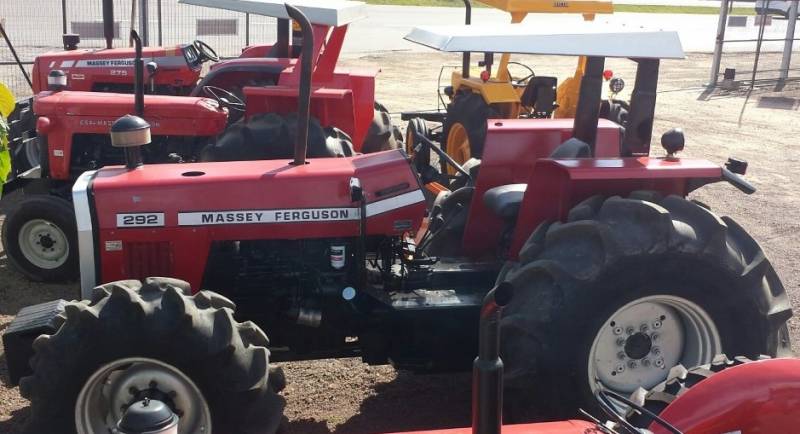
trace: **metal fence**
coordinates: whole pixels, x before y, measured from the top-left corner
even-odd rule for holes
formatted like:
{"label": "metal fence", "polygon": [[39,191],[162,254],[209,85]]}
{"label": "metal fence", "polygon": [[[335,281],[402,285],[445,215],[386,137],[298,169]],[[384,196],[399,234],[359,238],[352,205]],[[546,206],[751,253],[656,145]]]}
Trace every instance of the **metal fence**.
{"label": "metal fence", "polygon": [[[788,81],[798,81],[797,69],[792,68],[793,47],[800,38],[796,37],[796,28],[800,6],[800,0],[760,0],[755,3],[757,15],[753,17],[730,15],[734,0],[722,0],[721,4],[715,48],[709,82],[710,87],[717,86],[721,79],[724,86],[739,86],[746,85],[750,87],[776,85],[779,89]],[[733,51],[751,51],[753,55],[752,65],[744,65],[733,63],[725,55],[726,49]],[[780,65],[763,65],[762,52],[782,50]],[[724,66],[725,72],[720,71]]]}
{"label": "metal fence", "polygon": [[[276,21],[271,18],[180,4],[175,0],[114,0],[116,47],[129,46],[128,35],[132,27],[140,31],[146,30],[150,45],[175,45],[200,39],[208,43],[223,57],[236,57],[246,45],[274,42]],[[62,49],[62,33],[75,33],[81,36],[80,48],[105,48],[102,25],[102,0],[0,0],[0,17],[11,41],[29,72],[36,55],[49,51]],[[18,97],[29,95],[31,91],[5,42],[0,39],[0,80],[12,89]],[[141,26],[143,11],[147,16],[147,26]]]}

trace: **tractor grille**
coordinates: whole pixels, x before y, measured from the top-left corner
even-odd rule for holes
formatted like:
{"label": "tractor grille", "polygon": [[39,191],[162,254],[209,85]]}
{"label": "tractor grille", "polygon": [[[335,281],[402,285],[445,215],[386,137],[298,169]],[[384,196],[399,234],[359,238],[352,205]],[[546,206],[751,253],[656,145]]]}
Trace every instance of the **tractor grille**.
{"label": "tractor grille", "polygon": [[158,276],[173,276],[173,260],[170,242],[134,242],[125,244],[125,261],[127,268],[127,277],[141,280],[147,277]]}

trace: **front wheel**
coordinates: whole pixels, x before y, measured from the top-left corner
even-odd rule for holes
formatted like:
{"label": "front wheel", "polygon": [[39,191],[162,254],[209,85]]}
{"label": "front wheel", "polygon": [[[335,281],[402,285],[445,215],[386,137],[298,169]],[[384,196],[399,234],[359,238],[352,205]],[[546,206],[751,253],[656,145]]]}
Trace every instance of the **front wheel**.
{"label": "front wheel", "polygon": [[640,387],[649,389],[666,379],[671,367],[680,364],[691,366],[709,363],[716,354],[723,352],[750,355],[778,355],[790,347],[784,325],[791,316],[791,307],[782,284],[757,243],[729,217],[720,218],[702,206],[676,196],[662,197],[654,192],[634,192],[630,198],[593,196],[572,209],[567,221],[541,225],[520,251],[520,262],[508,264],[500,278],[512,282],[519,294],[507,309],[503,324],[503,355],[507,368],[507,381],[519,403],[545,410],[550,417],[564,417],[564,409],[596,410],[593,392],[601,387],[626,396]]}
{"label": "front wheel", "polygon": [[10,210],[5,219],[2,232],[2,242],[7,256],[16,269],[32,280],[51,282],[67,282],[77,278],[79,266],[78,261],[77,232],[72,204],[66,200],[53,195],[33,195],[23,199]]}
{"label": "front wheel", "polygon": [[174,279],[152,278],[142,283],[130,280],[112,283],[96,288],[91,301],[68,303],[56,334],[39,336],[33,344],[35,353],[31,361],[34,374],[20,381],[20,393],[31,401],[31,415],[25,433],[86,434],[116,432],[115,426],[130,405],[148,398],[164,402],[180,419],[178,434],[215,433],[271,434],[277,431],[285,402],[277,393],[284,385],[282,373],[269,370],[268,339],[252,322],[239,323],[233,319],[234,303],[216,293],[205,292],[189,295],[188,284]]}

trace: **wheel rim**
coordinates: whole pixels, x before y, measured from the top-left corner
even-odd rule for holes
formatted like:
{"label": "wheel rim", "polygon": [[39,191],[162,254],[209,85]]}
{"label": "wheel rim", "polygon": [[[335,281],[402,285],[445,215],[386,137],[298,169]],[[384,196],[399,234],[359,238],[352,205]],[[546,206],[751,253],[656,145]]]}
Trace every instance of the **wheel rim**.
{"label": "wheel rim", "polygon": [[409,156],[413,156],[414,152],[415,145],[414,140],[414,136],[416,129],[413,124],[414,123],[409,123],[406,134],[405,140],[405,144],[406,152]]}
{"label": "wheel rim", "polygon": [[659,295],[638,299],[620,308],[605,321],[595,337],[589,355],[588,367],[589,383],[593,392],[598,389],[597,381],[601,382],[603,387],[622,394],[630,394],[639,387],[650,389],[666,379],[671,368],[676,365],[695,366],[710,362],[715,354],[721,353],[722,345],[718,329],[708,313],[695,303],[677,296]]}
{"label": "wheel rim", "polygon": [[53,270],[65,264],[69,256],[70,248],[68,240],[64,232],[56,225],[49,221],[41,219],[35,219],[25,223],[21,229],[18,238],[18,244],[23,255],[31,264],[42,269]]}
{"label": "wheel rim", "polygon": [[77,434],[89,434],[105,432],[116,432],[116,424],[121,418],[128,406],[147,397],[165,402],[180,418],[179,434],[211,433],[211,416],[209,408],[201,392],[194,382],[175,367],[157,360],[145,358],[126,358],[107,364],[96,371],[89,379],[79,394],[75,410]]}
{"label": "wheel rim", "polygon": [[[464,164],[471,156],[471,150],[469,137],[466,128],[460,123],[455,123],[450,128],[447,139],[446,152],[459,164]],[[449,174],[453,175],[458,172],[452,166],[448,164],[446,169]]]}

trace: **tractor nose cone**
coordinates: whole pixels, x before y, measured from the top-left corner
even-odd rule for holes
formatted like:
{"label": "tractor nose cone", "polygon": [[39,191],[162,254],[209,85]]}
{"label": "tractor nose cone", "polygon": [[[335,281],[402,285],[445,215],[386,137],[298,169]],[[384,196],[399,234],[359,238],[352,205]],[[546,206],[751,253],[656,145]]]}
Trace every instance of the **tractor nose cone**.
{"label": "tractor nose cone", "polygon": [[636,360],[642,359],[649,354],[652,348],[652,340],[647,334],[639,332],[634,334],[627,338],[624,347],[624,351],[629,358]]}

